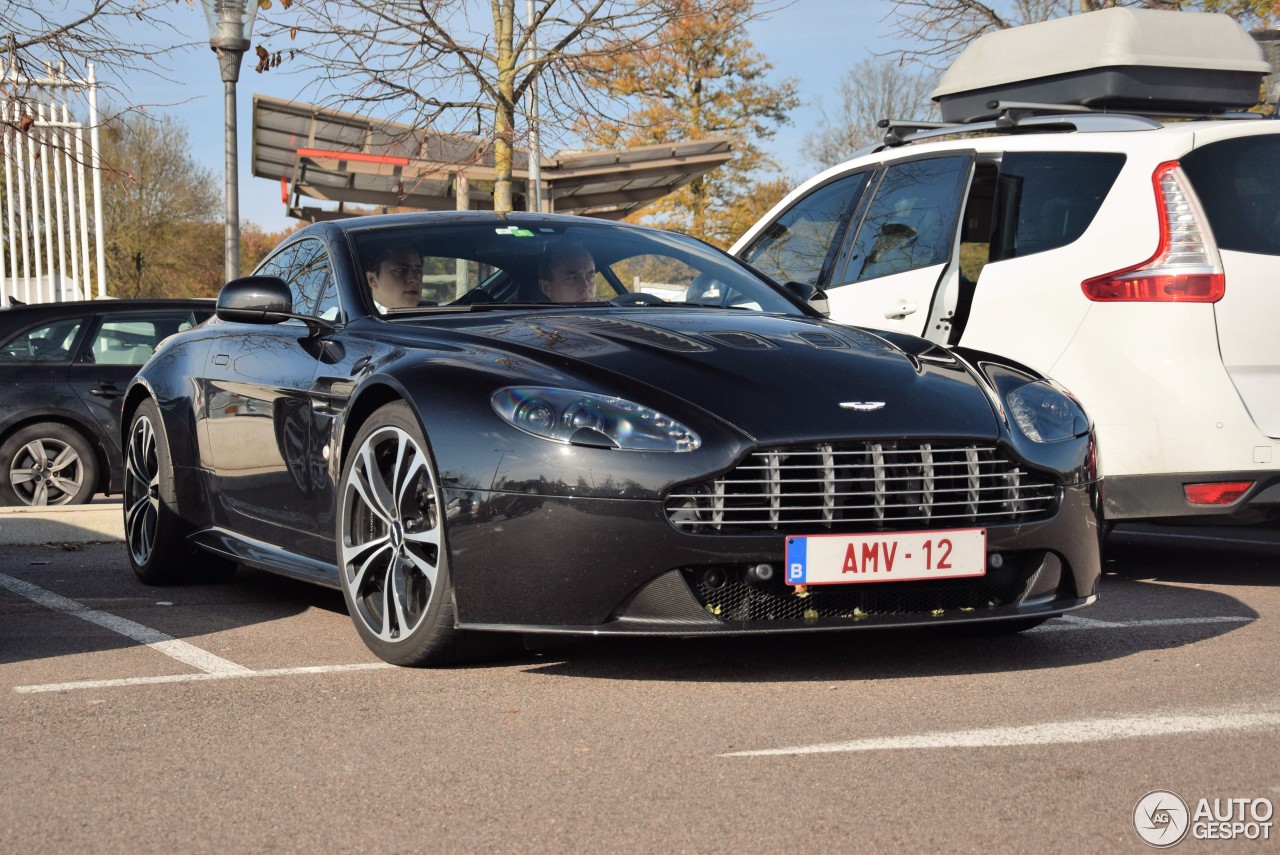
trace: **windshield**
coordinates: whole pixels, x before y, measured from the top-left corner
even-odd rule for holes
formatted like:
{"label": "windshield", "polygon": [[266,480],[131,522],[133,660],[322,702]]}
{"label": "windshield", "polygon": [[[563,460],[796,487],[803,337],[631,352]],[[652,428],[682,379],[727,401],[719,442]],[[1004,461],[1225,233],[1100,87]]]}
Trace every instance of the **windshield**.
{"label": "windshield", "polygon": [[394,226],[355,232],[352,237],[357,264],[368,281],[370,294],[378,311],[438,307],[546,304],[679,305],[722,307],[799,315],[803,311],[757,273],[705,244],[679,234],[590,220],[580,223],[514,218],[504,221]]}

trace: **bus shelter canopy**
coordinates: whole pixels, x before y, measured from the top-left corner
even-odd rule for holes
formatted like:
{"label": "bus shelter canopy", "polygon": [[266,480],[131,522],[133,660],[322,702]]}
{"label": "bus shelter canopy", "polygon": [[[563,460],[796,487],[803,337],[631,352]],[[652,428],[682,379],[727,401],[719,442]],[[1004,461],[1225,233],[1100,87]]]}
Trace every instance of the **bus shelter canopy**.
{"label": "bus shelter canopy", "polygon": [[[280,181],[282,198],[290,216],[307,222],[377,211],[493,209],[494,159],[489,142],[471,137],[436,133],[393,122],[255,94],[253,106],[252,175]],[[563,151],[540,159],[543,211],[617,219],[682,187],[733,157],[730,142],[722,137],[615,150]],[[529,152],[516,150],[512,174],[516,207],[525,210],[529,184]]]}

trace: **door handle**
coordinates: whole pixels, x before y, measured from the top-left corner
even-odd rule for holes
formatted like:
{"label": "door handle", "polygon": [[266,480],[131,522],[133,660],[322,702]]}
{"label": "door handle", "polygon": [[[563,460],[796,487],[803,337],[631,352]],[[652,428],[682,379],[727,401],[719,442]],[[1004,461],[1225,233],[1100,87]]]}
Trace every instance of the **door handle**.
{"label": "door handle", "polygon": [[124,392],[113,384],[104,384],[106,385],[94,387],[89,390],[90,395],[111,399],[120,397]]}
{"label": "door handle", "polygon": [[914,313],[918,308],[916,303],[911,303],[903,301],[899,303],[896,307],[886,310],[883,316],[887,319],[903,319],[908,315]]}

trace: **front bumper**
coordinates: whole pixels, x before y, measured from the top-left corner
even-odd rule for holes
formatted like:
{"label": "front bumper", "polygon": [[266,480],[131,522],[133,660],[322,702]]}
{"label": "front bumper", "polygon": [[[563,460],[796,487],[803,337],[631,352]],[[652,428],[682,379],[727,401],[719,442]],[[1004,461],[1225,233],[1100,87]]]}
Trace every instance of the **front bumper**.
{"label": "front bumper", "polygon": [[[785,534],[736,535],[682,534],[669,525],[661,502],[549,497],[502,493],[472,493],[456,504],[472,509],[449,522],[450,561],[460,629],[604,635],[659,635],[744,634],[926,625],[1051,616],[1083,607],[1095,600],[1100,572],[1100,523],[1097,484],[1065,487],[1056,514],[1042,521],[988,526],[987,555],[1001,554],[1001,565],[974,579],[830,586],[802,598],[781,583]],[[757,585],[745,580],[746,567],[767,562],[779,568],[772,583]]]}

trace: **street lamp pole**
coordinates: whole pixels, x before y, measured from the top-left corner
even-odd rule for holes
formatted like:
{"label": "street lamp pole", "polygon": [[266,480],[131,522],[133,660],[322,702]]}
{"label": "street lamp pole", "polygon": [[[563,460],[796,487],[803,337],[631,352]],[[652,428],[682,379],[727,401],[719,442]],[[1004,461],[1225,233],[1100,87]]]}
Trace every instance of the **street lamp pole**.
{"label": "street lamp pole", "polygon": [[217,55],[225,90],[225,198],[224,271],[227,282],[240,276],[240,231],[238,195],[238,170],[236,88],[243,55],[249,48],[252,29],[259,6],[258,0],[201,0],[208,24],[211,48]]}
{"label": "street lamp pole", "polygon": [[[541,75],[537,75],[528,92],[529,102],[529,137],[527,210],[542,213],[542,192],[540,167],[541,153],[538,131],[538,120],[537,81]],[[527,0],[527,20],[530,31],[529,49],[536,60],[537,48],[536,30],[533,29],[535,19],[534,0]]]}

